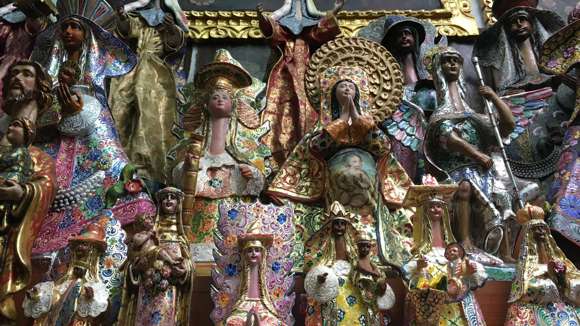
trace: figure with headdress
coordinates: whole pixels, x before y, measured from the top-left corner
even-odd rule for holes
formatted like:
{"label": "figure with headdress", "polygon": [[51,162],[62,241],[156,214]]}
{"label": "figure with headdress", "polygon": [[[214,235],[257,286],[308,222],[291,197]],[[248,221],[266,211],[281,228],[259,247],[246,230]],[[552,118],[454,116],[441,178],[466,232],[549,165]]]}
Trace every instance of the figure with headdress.
{"label": "figure with headdress", "polygon": [[73,325],[101,325],[102,314],[109,308],[109,292],[102,279],[99,272],[99,259],[105,252],[107,245],[105,238],[105,226],[109,219],[105,217],[93,223],[87,225],[85,230],[79,235],[68,239],[71,252],[71,260],[68,264],[66,272],[55,281],[48,281],[39,283],[26,291],[25,298],[23,303],[24,313],[28,318],[34,318],[34,326]]}
{"label": "figure with headdress", "polygon": [[[56,190],[55,162],[51,157],[36,146],[28,146],[23,156],[17,155],[25,161],[15,167],[7,167],[9,176],[0,185],[0,204],[1,208],[0,235],[0,301],[0,323],[5,322],[4,318],[15,320],[21,314],[17,310],[17,305],[14,300],[14,295],[29,285],[32,272],[32,246],[52,203]],[[3,79],[4,91],[3,106],[9,113],[0,118],[0,134],[0,138],[7,133],[5,127],[15,121],[14,127],[18,126],[20,120],[25,127],[30,121],[30,127],[34,125],[39,112],[43,112],[52,104],[51,87],[51,79],[39,64],[28,61],[20,61],[8,67],[8,73]],[[13,130],[16,138],[27,135],[18,135],[18,128]],[[15,172],[20,177],[13,179]],[[31,168],[31,174],[27,172]]]}
{"label": "figure with headdress", "polygon": [[128,3],[119,9],[117,15],[117,32],[123,39],[137,44],[136,51],[139,57],[139,62],[131,72],[119,78],[112,79],[109,97],[110,108],[118,130],[121,142],[129,158],[143,176],[164,182],[170,179],[166,158],[169,149],[175,145],[176,139],[172,132],[172,127],[176,120],[177,110],[177,89],[173,71],[165,59],[169,55],[177,53],[184,46],[187,30],[187,21],[184,14],[176,0],[151,0],[147,1],[136,1]]}
{"label": "figure with headdress", "polygon": [[117,219],[124,224],[133,222],[137,215],[154,212],[154,206],[148,195],[142,192],[130,193],[107,206],[105,199],[106,190],[118,182],[128,161],[119,141],[107,103],[105,78],[127,74],[135,65],[138,59],[125,44],[108,32],[115,24],[114,9],[104,0],[76,1],[58,1],[59,21],[38,36],[32,58],[46,68],[53,81],[53,92],[57,101],[48,109],[37,114],[36,125],[39,130],[35,144],[54,158],[57,164],[58,184],[59,189],[51,211],[45,219],[41,230],[35,242],[34,253],[39,254],[59,250],[67,245],[66,240],[70,234],[79,232],[91,219],[102,214],[103,210],[110,208]]}
{"label": "figure with headdress", "polygon": [[266,99],[267,103],[262,116],[262,121],[270,121],[273,130],[262,140],[272,151],[273,155],[271,162],[274,172],[279,169],[293,149],[307,132],[314,128],[318,119],[318,112],[310,104],[307,98],[304,80],[305,72],[312,52],[323,44],[333,39],[341,33],[336,16],[344,4],[344,0],[336,0],[334,8],[325,15],[317,9],[314,0],[285,0],[284,5],[269,16],[264,15],[261,5],[257,8],[261,33],[270,41],[272,47],[279,57],[269,73]]}
{"label": "figure with headdress", "polygon": [[[327,43],[312,57],[307,73],[307,84],[312,105],[319,108],[320,120],[317,128],[305,136],[281,168],[266,192],[277,201],[288,200],[297,204],[308,206],[321,205],[328,208],[332,202],[338,201],[352,212],[361,216],[362,225],[377,237],[380,257],[384,261],[400,266],[408,254],[404,235],[399,227],[407,221],[391,222],[389,208],[396,209],[400,207],[406,191],[411,182],[404,170],[391,154],[389,138],[376,126],[399,105],[402,86],[402,77],[395,60],[386,50],[377,43],[360,38],[345,38]],[[308,219],[295,223],[311,227],[305,230],[302,238],[306,239],[319,227],[309,214],[301,214],[296,217]]]}
{"label": "figure with headdress", "polygon": [[577,4],[575,9],[569,15],[569,24],[552,35],[543,45],[539,64],[542,71],[556,75],[569,82],[570,87],[576,88],[576,99],[575,110],[567,123],[567,128],[563,139],[560,158],[557,166],[558,170],[554,175],[554,179],[547,197],[548,201],[555,204],[551,211],[551,215],[547,220],[551,228],[575,244],[576,248],[580,247],[580,225],[578,221],[577,207],[580,200],[578,191],[580,176],[580,161],[578,157],[580,150],[580,126],[577,115],[580,111],[580,86],[578,76],[580,57],[580,52],[577,46],[580,35],[580,4]]}
{"label": "figure with headdress", "polygon": [[481,33],[474,46],[473,56],[478,58],[486,78],[486,83],[496,90],[508,105],[513,113],[516,125],[505,140],[507,153],[510,159],[513,172],[517,177],[542,181],[541,185],[547,184],[551,175],[555,172],[563,133],[561,124],[567,120],[573,110],[574,102],[573,90],[564,84],[558,86],[559,82],[552,76],[542,73],[539,68],[542,44],[555,32],[564,26],[564,22],[556,12],[537,9],[538,0],[502,0],[493,2],[492,11],[497,23]]}
{"label": "figure with headdress", "polygon": [[[513,200],[510,188],[503,180],[507,177],[502,174],[505,165],[499,153],[495,153],[493,147],[497,146],[494,142],[493,128],[487,115],[476,113],[467,103],[465,95],[466,90],[463,75],[463,58],[455,48],[434,48],[430,55],[430,68],[434,80],[438,98],[438,107],[430,118],[425,153],[428,160],[434,167],[460,185],[455,203],[454,222],[456,234],[467,251],[472,254],[478,252],[482,262],[489,264],[500,264],[500,261],[485,252],[494,254],[501,248],[501,253],[504,258],[509,260],[511,256],[511,241],[504,237],[503,222],[513,215]],[[514,129],[514,120],[511,112],[505,103],[488,86],[482,86],[478,91],[492,102],[496,109],[500,134],[505,137]],[[484,248],[483,252],[476,248]]]}
{"label": "figure with headdress", "polygon": [[[269,123],[260,124],[256,96],[265,84],[254,78],[224,49],[216,51],[215,60],[198,71],[193,85],[187,86],[184,92],[186,101],[183,124],[187,134],[185,139],[177,145],[179,151],[185,152],[183,160],[173,170],[173,182],[180,188],[193,190],[190,195],[195,196],[194,210],[186,218],[192,227],[188,232],[195,247],[194,260],[199,261],[212,261],[213,233],[219,214],[217,207],[219,202],[228,198],[257,197],[261,192],[264,184],[266,168],[263,160],[270,155],[269,149],[259,141],[269,129]],[[198,153],[193,153],[190,147],[196,140],[200,142]],[[197,177],[191,180],[186,178],[189,173],[194,173]]]}
{"label": "figure with headdress", "polygon": [[[34,43],[35,37],[45,29],[49,23],[48,15],[56,13],[55,7],[51,1],[46,2],[42,1],[3,1],[0,6],[0,98],[3,98],[3,85],[2,80],[8,71],[8,68],[15,62],[28,59],[32,51]],[[0,117],[4,113],[0,110]],[[0,109],[2,108],[2,104],[0,104]]]}
{"label": "figure with headdress", "polygon": [[295,298],[292,292],[293,276],[290,272],[292,268],[292,260],[289,256],[292,250],[294,227],[292,222],[293,210],[288,207],[277,207],[271,204],[267,205],[259,203],[225,202],[220,204],[220,218],[215,242],[217,247],[216,256],[216,267],[212,272],[213,284],[211,288],[211,296],[214,303],[214,309],[210,316],[215,325],[245,326],[250,325],[294,325],[292,310]]}
{"label": "figure with headdress", "polygon": [[325,216],[326,220],[324,224],[305,244],[305,268],[306,276],[304,285],[308,296],[308,305],[306,319],[306,325],[378,325],[377,317],[369,314],[374,306],[363,299],[359,290],[353,279],[354,268],[358,266],[358,258],[356,241],[357,235],[355,215],[349,212],[338,202],[334,202]]}
{"label": "figure with headdress", "polygon": [[[194,275],[194,269],[183,225],[181,209],[183,198],[183,192],[177,188],[167,187],[156,193],[159,205],[154,227],[156,240],[144,248],[132,246],[133,251],[124,266],[125,278],[121,310],[119,314],[119,325],[163,325],[167,326],[176,325],[186,326],[190,324],[189,320],[192,284]],[[133,242],[138,238],[134,237]]]}
{"label": "figure with headdress", "polygon": [[580,322],[580,273],[573,263],[566,257],[554,240],[544,219],[545,213],[541,207],[527,205],[517,212],[516,219],[523,226],[520,234],[518,259],[516,269],[516,277],[512,284],[510,296],[508,300],[509,305],[505,325],[572,325]]}
{"label": "figure with headdress", "polygon": [[[380,43],[392,53],[401,67],[404,79],[403,94],[403,102],[393,114],[380,125],[390,138],[394,155],[404,168],[412,180],[420,180],[425,168],[422,153],[423,142],[429,116],[436,109],[436,95],[428,72],[422,59],[425,53],[436,44],[437,31],[431,23],[411,17],[399,16],[385,16],[372,22],[366,27],[360,30],[357,35]],[[439,45],[447,45],[447,40],[444,36],[437,43]]]}
{"label": "figure with headdress", "polygon": [[459,257],[461,251],[454,250],[463,248],[456,243],[451,227],[449,204],[458,187],[457,185],[438,185],[435,178],[424,178],[424,184],[411,187],[405,199],[404,206],[416,208],[413,220],[413,236],[414,240],[413,257],[403,268],[405,278],[408,283],[409,291],[407,297],[410,321],[412,325],[447,325],[451,324],[468,325],[485,325],[482,313],[472,291],[477,288],[482,286],[487,279],[487,275],[482,265],[471,260]]}

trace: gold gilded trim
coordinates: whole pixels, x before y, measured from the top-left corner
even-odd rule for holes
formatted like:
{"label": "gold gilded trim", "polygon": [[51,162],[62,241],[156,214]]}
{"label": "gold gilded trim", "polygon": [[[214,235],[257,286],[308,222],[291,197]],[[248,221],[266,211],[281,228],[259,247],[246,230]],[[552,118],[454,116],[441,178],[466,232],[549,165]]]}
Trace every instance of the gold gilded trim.
{"label": "gold gilded trim", "polygon": [[482,4],[482,9],[484,21],[487,26],[490,26],[494,24],[497,20],[497,19],[493,17],[492,10],[493,0],[480,0]]}
{"label": "gold gilded trim", "polygon": [[[344,36],[355,36],[358,31],[369,24],[373,20],[386,15],[405,15],[427,20],[434,24],[441,34],[449,36],[469,36],[478,35],[478,26],[472,11],[470,0],[441,0],[443,8],[432,10],[390,10],[368,11],[345,11],[338,14],[338,21]],[[193,40],[228,39],[258,39],[263,38],[258,25],[258,19],[256,11],[187,11],[186,15],[189,22],[189,35]],[[491,2],[492,0],[481,0]]]}

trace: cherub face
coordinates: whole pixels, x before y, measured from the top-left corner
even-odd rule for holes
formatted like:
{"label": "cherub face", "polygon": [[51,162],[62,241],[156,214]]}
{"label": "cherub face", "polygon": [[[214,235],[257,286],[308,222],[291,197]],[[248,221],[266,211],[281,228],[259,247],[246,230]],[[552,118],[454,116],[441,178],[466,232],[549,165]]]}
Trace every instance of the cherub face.
{"label": "cherub face", "polygon": [[464,250],[457,244],[448,245],[445,251],[445,257],[449,260],[455,260],[459,258],[463,258],[465,254]]}
{"label": "cherub face", "polygon": [[262,256],[262,248],[258,247],[250,247],[245,250],[246,259],[250,266],[254,266],[259,264],[261,262]]}
{"label": "cherub face", "polygon": [[208,109],[211,116],[215,118],[231,117],[232,113],[232,101],[230,96],[228,92],[224,90],[218,89],[219,90],[214,90],[211,94],[209,98]]}
{"label": "cherub face", "polygon": [[14,146],[21,147],[19,146],[24,146],[26,143],[26,139],[24,127],[21,121],[17,120],[10,124],[7,130],[6,137],[9,142]]}
{"label": "cherub face", "polygon": [[347,158],[348,165],[352,168],[359,169],[359,171],[362,167],[362,161],[360,157],[356,155],[352,155]]}
{"label": "cherub face", "polygon": [[365,257],[369,255],[371,251],[372,246],[371,242],[366,241],[362,241],[357,243],[358,251],[360,257]]}

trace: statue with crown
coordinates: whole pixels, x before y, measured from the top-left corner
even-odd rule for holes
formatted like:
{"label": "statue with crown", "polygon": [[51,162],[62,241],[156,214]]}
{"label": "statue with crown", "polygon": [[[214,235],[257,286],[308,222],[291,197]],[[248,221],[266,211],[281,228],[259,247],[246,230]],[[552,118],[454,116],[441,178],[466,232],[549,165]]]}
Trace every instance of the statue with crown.
{"label": "statue with crown", "polygon": [[[320,117],[317,126],[301,140],[268,187],[266,193],[276,202],[290,202],[300,209],[295,224],[303,226],[297,234],[297,242],[303,242],[322,226],[320,207],[328,209],[333,202],[337,201],[349,211],[360,217],[360,227],[367,230],[377,242],[379,256],[383,262],[400,266],[409,257],[410,239],[399,226],[410,223],[402,214],[397,220],[391,212],[400,208],[407,189],[412,182],[392,154],[389,139],[377,126],[399,106],[402,93],[402,74],[394,57],[383,47],[375,42],[360,38],[340,38],[325,44],[311,58],[306,74],[306,85],[310,102],[319,112]],[[296,267],[301,266],[302,262],[298,261]]]}
{"label": "statue with crown", "polygon": [[173,183],[185,192],[183,214],[186,231],[193,247],[193,260],[199,262],[213,262],[213,233],[219,219],[219,204],[225,201],[230,202],[242,200],[250,201],[261,193],[268,171],[265,165],[265,158],[270,156],[270,149],[259,141],[270,129],[269,122],[261,123],[258,115],[264,104],[255,98],[265,88],[265,84],[252,76],[224,49],[218,49],[213,62],[200,68],[196,75],[194,83],[186,86],[184,90],[185,104],[182,108],[185,136],[174,148],[180,158],[178,164],[173,170]]}

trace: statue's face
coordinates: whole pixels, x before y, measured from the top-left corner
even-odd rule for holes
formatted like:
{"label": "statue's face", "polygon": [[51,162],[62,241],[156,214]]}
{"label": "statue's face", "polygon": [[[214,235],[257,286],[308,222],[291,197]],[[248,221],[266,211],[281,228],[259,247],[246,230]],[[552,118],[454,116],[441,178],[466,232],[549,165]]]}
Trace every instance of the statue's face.
{"label": "statue's face", "polygon": [[161,202],[161,211],[166,214],[172,214],[176,213],[178,204],[178,197],[176,194],[172,193],[166,193],[162,199]]}
{"label": "statue's face", "polygon": [[463,249],[457,245],[452,245],[448,247],[445,252],[445,257],[449,260],[455,260],[462,257],[463,255]]}
{"label": "statue's face", "polygon": [[70,50],[75,50],[80,49],[85,38],[85,32],[81,23],[76,20],[72,19],[66,19],[61,23],[60,28],[60,37],[64,45],[65,49]]}
{"label": "statue's face", "polygon": [[347,223],[345,220],[337,219],[332,222],[332,232],[335,237],[343,236],[344,235],[346,231]]}
{"label": "statue's face", "polygon": [[356,155],[352,155],[348,157],[348,164],[351,168],[358,169],[358,170],[362,169],[362,161],[360,157]]}
{"label": "statue's face", "polygon": [[408,52],[413,50],[415,46],[416,42],[412,29],[408,26],[402,25],[404,26],[396,27],[395,33],[397,50],[400,52]]}
{"label": "statue's face", "polygon": [[25,94],[33,92],[36,88],[36,71],[33,65],[16,65],[11,67],[9,71],[9,79],[8,94],[4,94],[8,97],[16,97],[21,96]]}
{"label": "statue's face", "polygon": [[210,115],[215,118],[231,117],[232,113],[232,103],[231,98],[228,92],[224,90],[219,89],[212,92],[209,99],[208,108]]}
{"label": "statue's face", "polygon": [[245,250],[245,252],[246,260],[250,266],[254,266],[258,265],[261,261],[262,257],[262,248],[258,247],[250,247]]}
{"label": "statue's face", "polygon": [[529,20],[528,16],[524,14],[518,14],[520,15],[515,15],[509,19],[508,25],[509,29],[509,32],[512,37],[518,41],[523,41],[529,38],[533,30],[532,24]]}
{"label": "statue's face", "polygon": [[537,227],[536,226],[533,230],[534,237],[537,242],[540,243],[545,243],[547,239],[547,231],[545,227],[541,226]]}
{"label": "statue's face", "polygon": [[441,220],[443,216],[443,206],[438,202],[434,202],[429,204],[428,212],[429,216],[432,221],[441,221]]}
{"label": "statue's face", "polygon": [[10,143],[14,146],[23,146],[26,142],[24,127],[21,121],[17,120],[12,123],[9,126],[6,133],[6,137]]}
{"label": "statue's face", "polygon": [[357,243],[359,255],[361,257],[365,257],[369,255],[371,251],[372,245],[370,242],[365,241]]}
{"label": "statue's face", "polygon": [[349,98],[353,98],[354,99],[356,91],[356,87],[354,83],[350,81],[343,81],[339,82],[336,88],[336,97],[339,103],[343,106],[348,102]]}
{"label": "statue's face", "polygon": [[454,81],[458,80],[462,64],[461,60],[459,56],[455,54],[443,54],[441,61],[442,69],[444,76],[447,81]]}

